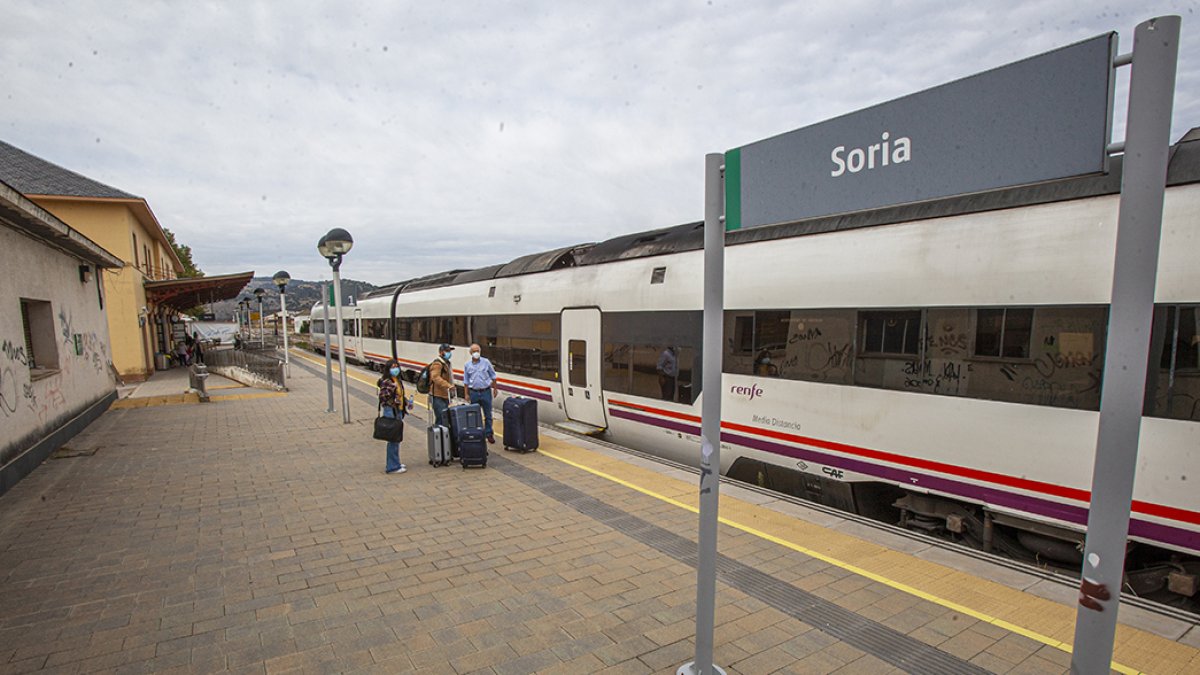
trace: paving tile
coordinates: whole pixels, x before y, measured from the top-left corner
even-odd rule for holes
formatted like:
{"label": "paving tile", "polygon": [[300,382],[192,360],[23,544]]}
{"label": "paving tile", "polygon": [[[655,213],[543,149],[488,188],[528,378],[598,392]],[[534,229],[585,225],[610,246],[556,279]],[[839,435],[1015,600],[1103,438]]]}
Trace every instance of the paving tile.
{"label": "paving tile", "polygon": [[[6,527],[0,541],[0,672],[284,672],[561,673],[668,673],[694,656],[695,570],[627,531],[581,512],[499,469],[505,463],[537,472],[688,541],[695,541],[695,515],[540,454],[500,454],[495,467],[467,473],[424,465],[423,433],[412,433],[401,450],[411,469],[403,477],[382,474],[383,446],[368,439],[373,405],[357,397],[351,401],[352,425],[324,412],[324,383],[299,365],[286,396],[109,410],[79,438],[106,448],[95,456],[45,464],[0,499]],[[1046,647],[722,524],[721,554],[991,670],[1062,672],[1070,662]],[[718,583],[714,653],[734,673],[804,672],[887,673],[896,670],[867,652],[769,606],[765,599]]]}

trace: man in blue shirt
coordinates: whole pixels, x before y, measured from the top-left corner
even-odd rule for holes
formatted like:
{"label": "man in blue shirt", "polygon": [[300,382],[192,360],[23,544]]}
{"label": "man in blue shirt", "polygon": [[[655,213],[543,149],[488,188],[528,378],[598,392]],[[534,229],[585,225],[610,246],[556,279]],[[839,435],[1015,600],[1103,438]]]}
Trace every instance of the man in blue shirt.
{"label": "man in blue shirt", "polygon": [[488,359],[481,356],[480,346],[476,344],[470,344],[470,358],[464,366],[464,384],[468,390],[469,402],[481,405],[485,422],[485,430],[488,442],[494,444],[492,402],[496,393],[496,373],[491,363]]}

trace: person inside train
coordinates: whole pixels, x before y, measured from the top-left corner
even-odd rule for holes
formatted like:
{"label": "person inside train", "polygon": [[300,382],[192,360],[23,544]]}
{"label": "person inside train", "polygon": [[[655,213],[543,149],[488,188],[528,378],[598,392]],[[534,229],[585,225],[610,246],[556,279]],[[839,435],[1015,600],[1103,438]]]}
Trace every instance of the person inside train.
{"label": "person inside train", "polygon": [[489,359],[481,356],[481,349],[479,344],[473,342],[470,346],[470,358],[464,365],[464,385],[467,389],[469,401],[480,405],[484,416],[485,430],[488,443],[495,444],[495,439],[493,432],[493,399],[497,395],[496,382],[496,372]]}
{"label": "person inside train", "polygon": [[448,411],[451,393],[454,389],[453,372],[451,365],[451,353],[454,348],[448,344],[442,343],[439,347],[438,358],[431,363],[429,371],[430,379],[430,387],[429,391],[430,407],[433,411],[436,425],[449,426]]}
{"label": "person inside train", "polygon": [[[389,359],[385,366],[384,373],[377,382],[380,411],[381,416],[401,419],[405,416],[408,405],[406,400],[404,383],[400,376],[401,369],[399,363],[394,359]],[[400,460],[399,454],[400,442],[387,441],[386,451],[385,474],[398,474],[406,472],[407,468]]]}
{"label": "person inside train", "polygon": [[668,345],[661,353],[656,363],[656,367],[662,400],[673,401],[674,397],[675,386],[678,373],[678,364],[674,347]]}

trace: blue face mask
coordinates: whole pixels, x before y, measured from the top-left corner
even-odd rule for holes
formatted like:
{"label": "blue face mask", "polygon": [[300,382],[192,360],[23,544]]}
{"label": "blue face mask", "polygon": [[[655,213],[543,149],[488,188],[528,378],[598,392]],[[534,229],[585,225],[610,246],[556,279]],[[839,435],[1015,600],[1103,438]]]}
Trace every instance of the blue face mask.
{"label": "blue face mask", "polygon": [[451,352],[446,352],[443,354],[443,358],[448,361],[450,361],[452,356]]}
{"label": "blue face mask", "polygon": [[400,368],[396,367],[394,367],[389,370],[391,376],[395,377],[399,376],[400,372]]}

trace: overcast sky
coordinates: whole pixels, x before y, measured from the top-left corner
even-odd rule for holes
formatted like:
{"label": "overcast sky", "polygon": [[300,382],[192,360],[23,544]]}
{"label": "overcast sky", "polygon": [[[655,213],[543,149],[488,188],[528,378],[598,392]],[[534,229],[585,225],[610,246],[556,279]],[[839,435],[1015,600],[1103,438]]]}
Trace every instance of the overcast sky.
{"label": "overcast sky", "polygon": [[[1129,51],[1136,23],[1162,13],[1183,15],[1172,141],[1200,122],[1200,14],[1197,2],[1163,0],[1080,3],[1076,0],[989,2],[810,0],[805,1],[413,2],[70,2],[6,0],[0,8],[0,138],[31,153],[148,200],[159,221],[193,249],[196,262],[208,274],[286,269],[296,278],[329,278],[329,267],[315,252],[316,241],[331,227],[345,227],[356,239],[342,276],[381,284],[446,269],[477,267],[548,249],[702,219],[703,157],[1113,30],[1121,33],[1120,52]],[[1114,136],[1123,137],[1127,67],[1118,90]]]}

